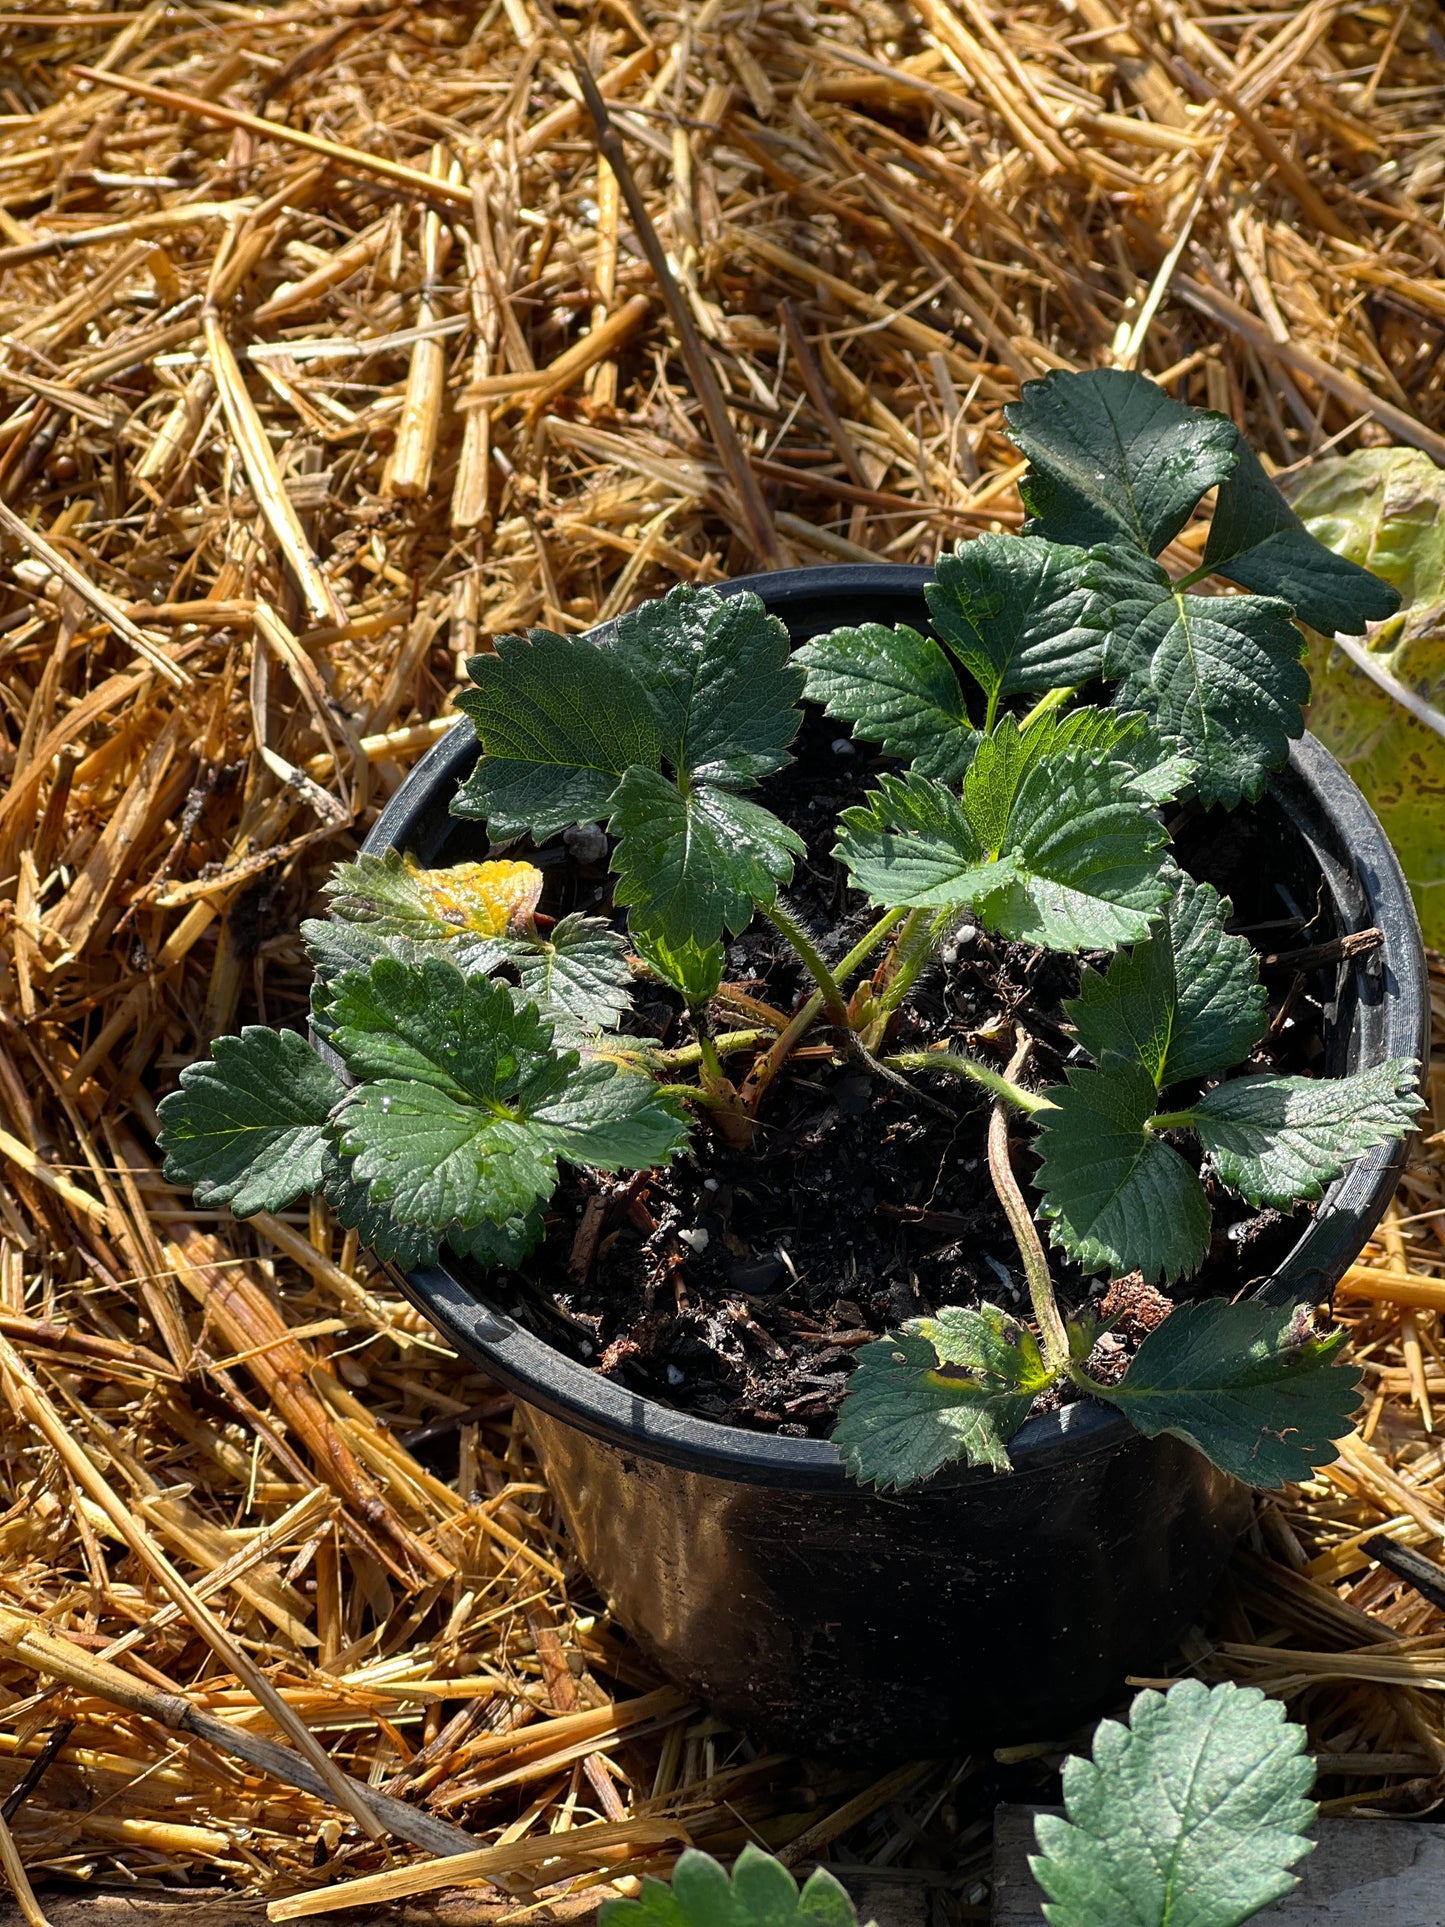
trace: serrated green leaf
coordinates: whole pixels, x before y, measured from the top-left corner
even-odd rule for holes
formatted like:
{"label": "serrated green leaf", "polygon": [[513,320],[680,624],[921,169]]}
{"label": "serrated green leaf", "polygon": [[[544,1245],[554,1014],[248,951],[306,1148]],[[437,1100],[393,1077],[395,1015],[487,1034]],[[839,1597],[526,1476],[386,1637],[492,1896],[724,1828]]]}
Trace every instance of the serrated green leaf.
{"label": "serrated green leaf", "polygon": [[796,704],[804,686],[803,670],[790,662],[787,628],[751,593],[728,595],[683,584],[620,618],[611,652],[628,665],[652,701],[660,729],[663,755],[683,779],[731,788],[749,787],[790,760],[786,752],[802,720]]}
{"label": "serrated green leaf", "polygon": [[169,1182],[190,1184],[200,1206],[229,1204],[237,1217],[279,1210],[320,1186],[327,1145],[327,1122],[345,1087],[298,1033],[248,1025],[238,1035],[215,1038],[210,1059],[192,1063],[181,1072],[180,1089],[164,1098],[158,1108],[163,1129],[159,1139]]}
{"label": "serrated green leaf", "polygon": [[1094,1395],[1118,1407],[1146,1437],[1166,1432],[1186,1440],[1220,1469],[1262,1490],[1310,1477],[1314,1469],[1338,1457],[1333,1442],[1347,1434],[1358,1403],[1359,1367],[1333,1362],[1347,1334],[1341,1329],[1321,1339],[1310,1330],[1311,1307],[1280,1308],[1250,1301],[1207,1299],[1178,1306],[1144,1341],[1118,1385],[1092,1385]]}
{"label": "serrated green leaf", "polygon": [[555,1049],[551,1030],[531,1003],[519,1003],[505,985],[466,977],[439,958],[411,968],[382,958],[365,973],[345,976],[334,986],[332,1041],[354,1075],[371,1080],[350,1092],[336,1122],[340,1150],[353,1161],[353,1177],[397,1220],[442,1231],[523,1217],[555,1188],[559,1157],[603,1168],[639,1168],[666,1162],[686,1139],[686,1123],[659,1098],[653,1081],[605,1061],[580,1062],[576,1051]]}
{"label": "serrated green leaf", "polygon": [[1220,488],[1202,565],[1263,596],[1276,597],[1290,605],[1299,619],[1325,635],[1364,633],[1367,623],[1384,621],[1400,607],[1400,595],[1391,585],[1316,540],[1264,470],[1257,457],[1236,431],[1238,456],[1235,467]]}
{"label": "serrated green leaf", "polygon": [[537,1004],[543,1015],[552,1022],[557,1040],[569,1041],[615,1027],[629,1004],[631,982],[625,940],[603,920],[574,913],[559,920],[546,937],[508,940],[507,958],[517,970],[524,996]]}
{"label": "serrated green leaf", "polygon": [[694,1848],[683,1853],[673,1871],[671,1884],[646,1875],[639,1899],[604,1901],[598,1916],[599,1927],[857,1927],[857,1913],[845,1889],[827,1869],[818,1867],[800,1891],[791,1874],[772,1856],[749,1842],[736,1860],[731,1878],[718,1862]]}
{"label": "serrated green leaf", "polygon": [[495,654],[472,658],[467,667],[476,687],[456,699],[474,726],[484,753],[452,802],[454,815],[484,817],[494,841],[528,833],[539,841],[571,825],[603,817],[620,775],[631,766],[660,767],[662,731],[651,698],[623,656],[580,637],[565,638],[537,628],[528,637],[499,636]]}
{"label": "serrated green leaf", "polygon": [[641,930],[631,933],[639,956],[659,978],[680,992],[691,1010],[699,1010],[708,1003],[720,987],[725,969],[725,953],[721,942],[703,946],[691,942],[681,945],[672,945]]}
{"label": "serrated green leaf", "polygon": [[1270,771],[1285,763],[1290,742],[1304,732],[1302,707],[1309,694],[1308,676],[1300,659],[1304,643],[1284,603],[1254,596],[1204,597],[1175,593],[1147,613],[1132,634],[1121,684],[1124,700],[1145,710],[1167,741],[1195,763],[1194,782],[1201,800],[1230,808],[1261,795]]}
{"label": "serrated green leaf", "polygon": [[1020,488],[1034,521],[1030,527],[1054,541],[1088,546],[1122,539],[1156,556],[1182,528],[1201,497],[1230,473],[1236,457],[1236,430],[1225,417],[1181,405],[1145,376],[1102,368],[1073,374],[1062,370],[1024,385],[1019,400],[1004,409],[1010,435],[1032,465]]}
{"label": "serrated green leaf", "polygon": [[540,1205],[534,1207],[528,1214],[499,1224],[485,1221],[469,1229],[449,1225],[444,1241],[459,1255],[489,1269],[496,1266],[517,1267],[544,1238],[546,1229]]}
{"label": "serrated green leaf", "polygon": [[802,647],[793,659],[807,670],[806,696],[834,717],[852,724],[854,735],[878,744],[884,753],[909,761],[920,773],[951,782],[960,780],[979,738],[971,724],[958,678],[939,644],[906,625],[890,628],[876,622],[833,630]]}
{"label": "serrated green leaf", "polygon": [[983,741],[965,777],[961,797],[916,774],[883,777],[864,805],[843,811],[836,853],[851,871],[856,885],[881,904],[947,908],[970,904],[983,923],[1009,937],[1063,950],[1112,946],[1144,935],[1168,888],[1160,874],[1165,832],[1127,787],[1128,772],[1081,748],[1036,756],[1009,717]]}
{"label": "serrated green leaf", "polygon": [[1078,998],[1064,1006],[1083,1047],[1099,1061],[1108,1053],[1139,1059],[1159,1088],[1239,1064],[1268,1026],[1267,1001],[1254,952],[1245,939],[1224,930],[1233,906],[1209,886],[1180,873],[1161,920],[1147,940],[1111,959],[1106,976],[1085,968]]}
{"label": "serrated green leaf", "polygon": [[[439,952],[435,944],[387,935],[375,923],[350,923],[332,919],[308,919],[301,924],[301,934],[315,972],[312,988],[313,1012],[324,1011],[329,1003],[328,986],[347,971],[364,970],[379,957],[391,957],[400,962],[418,965]],[[480,940],[475,948],[464,940],[446,953],[459,968],[489,972],[504,960],[505,952],[502,940]]]}
{"label": "serrated green leaf", "polygon": [[1002,1471],[1011,1470],[1006,1444],[1026,1418],[1034,1398],[1054,1380],[1033,1334],[999,1308],[987,1303],[976,1310],[947,1306],[934,1318],[914,1320],[878,1342],[859,1348],[855,1370],[849,1377],[832,1438],[852,1476],[881,1489],[911,1487],[958,1459]]}
{"label": "serrated green leaf", "polygon": [[647,769],[630,769],[617,790],[608,829],[619,839],[612,858],[616,903],[631,907],[630,925],[675,947],[714,944],[726,929],[739,934],[751,920],[756,906],[774,903],[779,885],[791,879],[794,858],[806,852],[802,839],[755,801],[703,784],[683,793],[670,780]]}
{"label": "serrated green leaf", "polygon": [[1071,1068],[1066,1085],[1050,1088],[1045,1094],[1055,1108],[1038,1114],[1040,1166],[1036,1180],[1053,1242],[1069,1252],[1086,1271],[1120,1275],[1138,1268],[1147,1280],[1180,1278],[1196,1270],[1209,1250],[1210,1208],[1199,1178],[1177,1151],[1144,1128],[1156,1106],[1153,1076],[1138,1062],[1109,1056],[1099,1069]]}
{"label": "serrated green leaf", "polygon": [[984,533],[940,557],[925,594],[936,631],[986,693],[991,717],[999,697],[1087,681],[1101,672],[1108,630],[1093,583],[1093,570],[1087,550],[1039,537]]}
{"label": "serrated green leaf", "polygon": [[1083,706],[1063,712],[1050,712],[1034,721],[1023,733],[1023,741],[1037,753],[1053,753],[1066,748],[1088,749],[1098,756],[1123,765],[1130,775],[1126,787],[1147,804],[1156,805],[1172,800],[1192,779],[1195,769],[1190,759],[1167,747],[1151,720],[1141,712]]}
{"label": "serrated green leaf", "polygon": [[1338,1079],[1259,1075],[1233,1079],[1206,1093],[1191,1110],[1191,1120],[1222,1181],[1255,1205],[1279,1206],[1321,1196],[1324,1184],[1338,1176],[1348,1162],[1381,1142],[1406,1135],[1422,1107],[1418,1065],[1411,1060],[1395,1059]]}
{"label": "serrated green leaf", "polygon": [[324,1192],[342,1227],[356,1231],[361,1245],[405,1272],[436,1264],[441,1241],[440,1233],[428,1227],[399,1222],[385,1205],[372,1198],[366,1186],[355,1178],[351,1159],[344,1157],[333,1145],[328,1147],[324,1173]]}
{"label": "serrated green leaf", "polygon": [[1306,1796],[1315,1775],[1304,1728],[1286,1720],[1283,1707],[1253,1688],[1186,1679],[1162,1693],[1145,1690],[1131,1704],[1129,1726],[1106,1720],[1095,1729],[1092,1760],[1072,1755],[1062,1769],[1066,1819],[1040,1814],[1035,1825],[1040,1854],[1029,1863],[1049,1899],[1043,1914],[1052,1927],[1238,1927],[1298,1884],[1289,1869],[1313,1847],[1304,1834],[1318,1811]]}

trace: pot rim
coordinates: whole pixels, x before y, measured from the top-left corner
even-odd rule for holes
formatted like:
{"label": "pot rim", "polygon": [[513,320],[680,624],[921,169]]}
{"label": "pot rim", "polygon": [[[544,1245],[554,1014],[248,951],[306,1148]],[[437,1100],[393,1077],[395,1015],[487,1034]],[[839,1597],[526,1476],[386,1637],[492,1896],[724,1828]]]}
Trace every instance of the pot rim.
{"label": "pot rim", "polygon": [[[650,1460],[719,1478],[795,1489],[836,1490],[849,1482],[833,1442],[748,1431],[682,1412],[617,1386],[475,1296],[459,1272],[444,1261],[408,1274],[387,1267],[412,1302],[462,1351],[477,1356],[496,1379],[524,1400],[602,1440]],[[1398,1056],[1427,1061],[1430,1017],[1427,969],[1418,920],[1397,856],[1363,794],[1321,743],[1307,733],[1290,745],[1289,762],[1268,785],[1315,853],[1343,917],[1339,858],[1332,863],[1288,802],[1291,789],[1336,829],[1361,900],[1352,927],[1379,926],[1386,934],[1378,959],[1386,977],[1383,1033],[1369,1061]],[[1331,1185],[1297,1244],[1252,1296],[1280,1305],[1328,1297],[1363,1243],[1357,1227],[1378,1224],[1406,1161],[1405,1141],[1380,1145],[1360,1157]],[[720,594],[765,591],[772,612],[805,620],[809,605],[825,606],[841,597],[918,595],[934,571],[921,565],[844,564],[757,574],[716,585]],[[1108,1450],[1137,1435],[1121,1413],[1096,1401],[1080,1400],[1029,1420],[1009,1444],[1016,1476],[1042,1472]],[[475,732],[464,717],[419,761],[383,809],[361,849],[375,855],[403,842],[421,802],[458,783],[476,756]],[[954,1485],[994,1478],[988,1468],[952,1467],[930,1483]],[[1358,983],[1371,959],[1355,964]]]}

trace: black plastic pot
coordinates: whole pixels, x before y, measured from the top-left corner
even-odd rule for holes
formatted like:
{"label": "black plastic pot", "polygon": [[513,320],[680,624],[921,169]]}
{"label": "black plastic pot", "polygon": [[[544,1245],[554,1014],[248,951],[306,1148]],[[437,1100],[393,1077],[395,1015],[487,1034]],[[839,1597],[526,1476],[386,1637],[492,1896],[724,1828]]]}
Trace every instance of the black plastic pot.
{"label": "black plastic pot", "polygon": [[[1128,1674],[1155,1668],[1210,1596],[1250,1512],[1249,1494],[1178,1440],[1144,1441],[1114,1411],[1086,1401],[1031,1420],[1012,1444],[1013,1475],[956,1469],[907,1494],[882,1497],[850,1484],[832,1445],[723,1427],[640,1398],[563,1355],[515,1321],[465,1265],[444,1263],[405,1279],[406,1290],[450,1341],[517,1395],[584,1563],[624,1624],[669,1675],[723,1715],[770,1739],[812,1753],[898,1757],[1063,1735],[1114,1700]],[[1338,933],[1380,926],[1384,947],[1339,970],[1327,1039],[1334,1073],[1426,1053],[1429,1009],[1422,942],[1407,887],[1383,831],[1357,788],[1317,741],[1304,737],[1258,807],[1278,817],[1279,873]],[[927,622],[923,568],[878,565],[819,568],[754,577],[728,586],[756,591],[799,642],[845,621]],[[1382,1215],[1403,1164],[1403,1147],[1384,1146],[1358,1160],[1330,1189],[1313,1223],[1261,1292],[1279,1302],[1327,1296]],[[379,818],[365,848],[404,847],[429,864],[478,855],[479,826],[450,817],[449,801],[478,754],[470,725],[461,722],[418,766]]]}

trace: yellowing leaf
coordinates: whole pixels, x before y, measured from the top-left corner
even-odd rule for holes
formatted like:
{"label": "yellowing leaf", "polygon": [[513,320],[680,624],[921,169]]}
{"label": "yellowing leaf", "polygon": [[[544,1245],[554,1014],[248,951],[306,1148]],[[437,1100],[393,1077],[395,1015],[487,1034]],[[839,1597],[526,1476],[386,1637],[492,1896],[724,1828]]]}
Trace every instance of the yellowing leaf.
{"label": "yellowing leaf", "polygon": [[[1340,555],[1367,566],[1400,590],[1406,601],[1400,613],[1375,628],[1362,645],[1374,663],[1437,710],[1445,709],[1445,473],[1423,452],[1405,448],[1375,448],[1313,464],[1292,500],[1308,531]],[[1410,712],[1329,640],[1318,635],[1311,640],[1310,667],[1314,691],[1307,724],[1346,768],[1370,801],[1392,842],[1410,884],[1427,943],[1445,948],[1445,738]]]}
{"label": "yellowing leaf", "polygon": [[455,928],[486,936],[502,936],[513,924],[529,925],[544,883],[541,871],[525,861],[501,860],[462,863],[442,869],[422,869],[407,857],[408,870],[440,920]]}

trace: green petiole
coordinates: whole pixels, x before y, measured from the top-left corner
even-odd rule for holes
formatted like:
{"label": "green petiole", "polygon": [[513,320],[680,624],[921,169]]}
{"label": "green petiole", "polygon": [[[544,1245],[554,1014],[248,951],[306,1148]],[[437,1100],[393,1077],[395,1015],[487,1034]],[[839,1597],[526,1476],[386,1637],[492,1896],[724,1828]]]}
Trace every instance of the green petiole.
{"label": "green petiole", "polygon": [[1022,1088],[1003,1074],[961,1054],[943,1051],[924,1051],[897,1054],[881,1060],[890,1068],[900,1071],[942,1071],[967,1078],[998,1098],[1029,1115],[1058,1108],[1050,1100]]}

